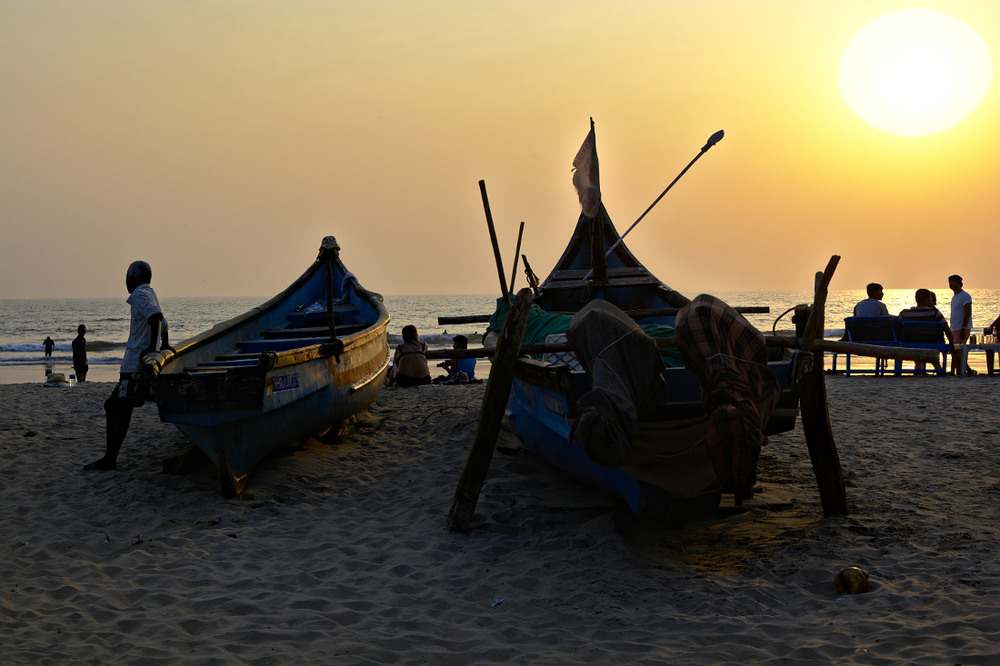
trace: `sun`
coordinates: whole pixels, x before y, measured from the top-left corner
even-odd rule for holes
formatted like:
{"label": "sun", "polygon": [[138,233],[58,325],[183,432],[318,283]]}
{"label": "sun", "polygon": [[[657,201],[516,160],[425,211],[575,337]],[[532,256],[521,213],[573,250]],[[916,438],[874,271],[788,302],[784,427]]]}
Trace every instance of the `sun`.
{"label": "sun", "polygon": [[860,118],[873,127],[888,133],[909,137],[933,134],[953,127],[971,113],[985,97],[994,75],[989,52],[982,38],[964,23],[939,11],[927,9],[905,9],[884,15],[861,28],[846,47],[839,68],[839,84],[842,98]]}

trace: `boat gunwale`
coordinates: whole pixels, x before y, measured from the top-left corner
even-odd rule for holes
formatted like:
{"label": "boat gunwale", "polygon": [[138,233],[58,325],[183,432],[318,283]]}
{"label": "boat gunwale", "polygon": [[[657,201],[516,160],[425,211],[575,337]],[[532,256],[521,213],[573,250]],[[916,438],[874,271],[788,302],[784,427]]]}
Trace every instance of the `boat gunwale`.
{"label": "boat gunwale", "polygon": [[[184,356],[229,334],[235,330],[268,314],[286,302],[294,292],[308,284],[327,263],[335,261],[346,276],[349,272],[339,258],[339,251],[323,250],[301,276],[283,290],[263,303],[180,342],[173,351],[163,350],[152,353],[154,363],[159,366],[157,375],[192,375],[185,370],[171,372],[171,366],[182,361]],[[356,296],[370,305],[377,312],[377,317],[365,328],[345,336],[339,336],[320,343],[273,352],[261,352],[273,356],[273,361],[262,369],[287,366],[333,355],[322,349],[338,339],[342,345],[340,353],[367,344],[369,337],[377,337],[386,330],[391,318],[384,304],[382,294],[364,288],[355,280],[354,291]],[[260,373],[262,365],[237,368],[231,368],[226,372],[247,373]]]}

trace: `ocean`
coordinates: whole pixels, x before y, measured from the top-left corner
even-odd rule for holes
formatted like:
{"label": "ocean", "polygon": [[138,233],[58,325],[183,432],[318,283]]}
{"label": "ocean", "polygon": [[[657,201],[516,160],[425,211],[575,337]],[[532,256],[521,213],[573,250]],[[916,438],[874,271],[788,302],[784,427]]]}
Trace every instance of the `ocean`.
{"label": "ocean", "polygon": [[[80,323],[87,325],[88,354],[90,369],[88,379],[92,381],[115,381],[128,335],[129,307],[123,298],[76,299],[0,299],[0,383],[43,382],[49,372],[62,372],[68,376],[72,371],[71,343]],[[401,328],[412,323],[431,348],[450,348],[455,334],[466,334],[473,346],[480,340],[487,324],[438,325],[438,317],[493,313],[497,295],[384,295],[384,301],[391,315],[389,342],[392,347],[401,341]],[[161,304],[170,326],[170,340],[175,343],[197,334],[265,302],[269,298],[162,297]],[[765,291],[761,292],[718,292],[714,294],[734,306],[770,306],[770,314],[747,314],[751,323],[765,333],[791,331],[790,312],[775,323],[781,314],[798,304],[811,302],[812,294],[805,291]],[[855,303],[866,296],[861,290],[831,291],[828,298],[825,337],[838,340],[843,334],[843,318],[851,314]],[[968,289],[973,298],[973,333],[980,332],[1000,314],[1000,289]],[[891,314],[913,305],[913,289],[887,289],[883,300]],[[947,318],[951,292],[946,288],[937,290],[939,305]],[[984,354],[971,354],[970,365],[977,370],[985,369]],[[44,357],[43,342],[47,335],[56,343],[51,358]]]}

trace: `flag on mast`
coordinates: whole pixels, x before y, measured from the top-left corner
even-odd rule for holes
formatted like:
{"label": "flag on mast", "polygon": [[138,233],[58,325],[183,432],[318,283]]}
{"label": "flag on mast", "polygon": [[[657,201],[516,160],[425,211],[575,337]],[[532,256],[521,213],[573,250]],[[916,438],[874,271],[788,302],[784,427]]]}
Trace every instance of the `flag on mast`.
{"label": "flag on mast", "polygon": [[591,129],[573,161],[573,183],[577,191],[583,212],[587,217],[592,218],[596,216],[601,200],[599,180],[599,172],[594,123],[591,118]]}

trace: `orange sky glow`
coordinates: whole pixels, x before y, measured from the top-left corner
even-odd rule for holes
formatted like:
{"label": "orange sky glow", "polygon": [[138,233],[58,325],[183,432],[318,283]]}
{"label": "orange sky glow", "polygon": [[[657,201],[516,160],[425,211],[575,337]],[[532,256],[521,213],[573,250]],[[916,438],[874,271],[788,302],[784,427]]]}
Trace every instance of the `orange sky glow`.
{"label": "orange sky glow", "polygon": [[[594,117],[604,201],[620,232],[626,229],[719,128],[727,135],[706,154],[629,236],[625,244],[662,281],[688,295],[709,291],[805,290],[833,253],[843,256],[832,289],[855,289],[875,280],[890,288],[947,288],[947,274],[962,273],[968,288],[1000,288],[1000,91],[995,79],[978,107],[951,129],[923,137],[896,136],[867,125],[845,102],[838,87],[838,66],[851,37],[873,19],[913,4],[886,1],[516,2],[225,2],[1,0],[0,5],[0,298],[124,296],[124,269],[134,258],[150,261],[160,296],[270,296],[286,286],[310,264],[324,234],[337,236],[345,263],[367,288],[387,294],[495,293],[498,281],[477,182],[485,179],[508,276],[519,222],[526,222],[522,250],[542,278],[563,251],[580,211],[569,169]],[[920,3],[960,20],[982,37],[996,69],[1000,64],[1000,3],[990,0]]]}

